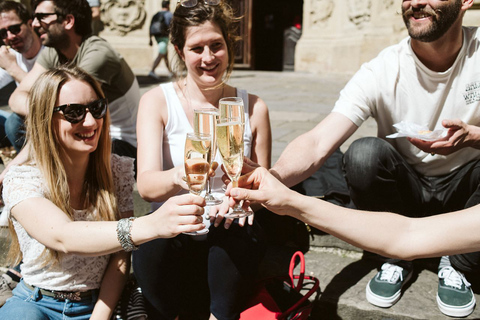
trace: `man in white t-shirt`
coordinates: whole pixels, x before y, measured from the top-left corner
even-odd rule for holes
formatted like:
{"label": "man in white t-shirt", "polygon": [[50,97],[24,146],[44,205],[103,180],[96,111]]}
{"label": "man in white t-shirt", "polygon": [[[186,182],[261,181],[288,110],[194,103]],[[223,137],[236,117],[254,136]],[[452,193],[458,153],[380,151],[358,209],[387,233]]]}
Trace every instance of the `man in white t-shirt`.
{"label": "man in white t-shirt", "polygon": [[[15,85],[9,85],[14,82],[18,85],[32,68],[42,48],[40,40],[38,36],[34,31],[32,27],[32,20],[31,15],[23,4],[13,1],[4,1],[0,3],[0,36],[5,45],[0,46],[0,91],[4,105],[13,91],[6,92]],[[0,110],[0,147],[11,144],[5,137],[4,123],[10,113]],[[7,128],[7,135],[14,137],[17,134]]]}
{"label": "man in white t-shirt", "polygon": [[[439,214],[480,204],[480,128],[480,54],[477,50],[480,46],[480,29],[461,27],[465,11],[473,5],[474,0],[414,1],[403,0],[402,5],[403,18],[410,36],[398,44],[385,49],[373,60],[363,65],[340,93],[340,97],[331,113],[313,129],[299,137],[287,146],[271,172],[287,185],[292,186],[313,174],[338,147],[349,138],[368,117],[376,118],[379,136],[359,139],[352,144],[344,156],[344,169],[352,200],[359,209],[393,212],[414,217]],[[474,311],[475,298],[467,279],[480,271],[480,252],[441,258],[439,268],[439,285],[436,299],[440,310],[450,316],[463,317]],[[412,262],[388,260],[367,286],[366,295],[368,302],[381,307],[390,307],[400,299],[403,285],[412,277]],[[431,141],[415,138],[390,139],[386,136],[397,132],[393,125],[403,121],[427,127],[425,131],[415,133],[421,136],[435,130],[444,130],[444,137]]]}

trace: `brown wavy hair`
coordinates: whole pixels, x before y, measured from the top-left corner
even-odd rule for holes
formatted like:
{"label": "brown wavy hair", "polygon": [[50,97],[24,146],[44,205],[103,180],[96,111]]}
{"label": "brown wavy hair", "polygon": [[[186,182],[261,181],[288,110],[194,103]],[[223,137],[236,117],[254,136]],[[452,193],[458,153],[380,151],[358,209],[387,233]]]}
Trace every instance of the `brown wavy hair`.
{"label": "brown wavy hair", "polygon": [[[241,17],[235,17],[232,7],[223,0],[217,5],[206,5],[203,0],[198,0],[198,4],[195,7],[189,8],[184,7],[178,4],[173,14],[173,18],[170,27],[170,42],[182,52],[185,45],[187,28],[201,25],[207,22],[211,22],[220,27],[223,36],[226,42],[228,53],[228,63],[227,70],[224,77],[223,82],[227,82],[234,68],[235,52],[235,45],[240,39],[237,33],[237,30]],[[177,77],[185,73],[186,67],[183,59],[178,58],[174,70]]]}

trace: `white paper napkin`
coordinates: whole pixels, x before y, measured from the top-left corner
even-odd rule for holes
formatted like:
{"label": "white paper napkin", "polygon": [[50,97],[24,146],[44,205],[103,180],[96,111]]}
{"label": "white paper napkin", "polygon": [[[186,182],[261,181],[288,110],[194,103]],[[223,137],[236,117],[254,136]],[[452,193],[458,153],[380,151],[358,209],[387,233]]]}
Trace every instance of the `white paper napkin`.
{"label": "white paper napkin", "polygon": [[446,136],[448,131],[447,129],[440,129],[432,131],[428,129],[428,127],[405,121],[392,125],[398,130],[398,132],[390,135],[386,136],[386,138],[393,138],[408,137],[421,139],[427,141],[434,141],[442,138]]}

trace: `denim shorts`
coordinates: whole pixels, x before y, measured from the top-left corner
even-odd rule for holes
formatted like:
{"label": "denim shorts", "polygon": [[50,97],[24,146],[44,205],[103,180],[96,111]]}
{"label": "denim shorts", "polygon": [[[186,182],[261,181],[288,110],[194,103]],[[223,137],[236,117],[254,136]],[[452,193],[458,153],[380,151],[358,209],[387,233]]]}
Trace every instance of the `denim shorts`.
{"label": "denim shorts", "polygon": [[95,304],[98,298],[98,291],[93,292],[92,296],[81,301],[63,300],[58,300],[53,297],[42,295],[38,287],[31,291],[24,283],[22,279],[13,292],[13,296],[7,300],[4,306],[0,308],[0,319],[27,319],[32,320],[55,319],[72,319],[85,320],[89,319],[93,310]]}

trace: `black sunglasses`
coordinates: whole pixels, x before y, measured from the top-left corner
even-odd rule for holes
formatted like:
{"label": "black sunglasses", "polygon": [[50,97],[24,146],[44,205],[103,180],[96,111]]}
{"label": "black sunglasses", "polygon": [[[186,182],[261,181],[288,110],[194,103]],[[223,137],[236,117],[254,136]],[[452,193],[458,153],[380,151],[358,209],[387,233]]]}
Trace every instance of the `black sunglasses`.
{"label": "black sunglasses", "polygon": [[21,26],[23,23],[22,21],[22,23],[14,25],[12,25],[6,28],[0,29],[0,36],[2,39],[6,39],[8,36],[8,35],[7,31],[15,35],[17,35],[21,30]]}
{"label": "black sunglasses", "polygon": [[54,13],[34,13],[32,17],[34,19],[36,18],[39,22],[43,22],[44,19],[48,16],[54,15],[61,16],[56,12],[52,12]]}
{"label": "black sunglasses", "polygon": [[86,116],[88,110],[92,115],[96,119],[100,119],[104,117],[107,111],[108,104],[106,99],[100,99],[90,103],[86,105],[80,104],[67,104],[59,106],[54,108],[53,111],[54,112],[62,111],[65,119],[66,120],[73,124],[78,123],[84,120]]}

